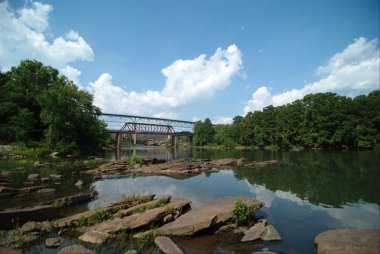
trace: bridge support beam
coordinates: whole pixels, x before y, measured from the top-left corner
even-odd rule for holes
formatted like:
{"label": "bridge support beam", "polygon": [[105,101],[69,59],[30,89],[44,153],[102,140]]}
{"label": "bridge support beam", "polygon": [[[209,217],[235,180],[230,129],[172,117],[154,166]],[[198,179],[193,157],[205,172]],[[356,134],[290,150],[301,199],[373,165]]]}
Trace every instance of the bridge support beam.
{"label": "bridge support beam", "polygon": [[123,134],[121,133],[116,133],[116,147],[118,147],[118,149],[121,145],[122,138]]}

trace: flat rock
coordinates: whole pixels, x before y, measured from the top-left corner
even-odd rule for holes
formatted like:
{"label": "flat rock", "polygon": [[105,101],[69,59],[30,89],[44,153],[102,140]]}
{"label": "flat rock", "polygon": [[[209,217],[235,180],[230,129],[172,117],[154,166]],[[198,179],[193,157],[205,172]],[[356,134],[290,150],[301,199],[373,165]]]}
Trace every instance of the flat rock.
{"label": "flat rock", "polygon": [[95,244],[101,244],[106,241],[109,236],[109,234],[101,232],[91,231],[87,231],[79,237],[79,240],[86,242],[92,243]]}
{"label": "flat rock", "polygon": [[127,251],[123,254],[137,254],[139,253],[135,250],[130,250],[128,251]]}
{"label": "flat rock", "polygon": [[379,253],[380,247],[380,230],[376,229],[337,229],[323,232],[317,235],[315,242],[318,247],[318,254],[329,254],[327,253],[341,254],[345,253],[346,254],[372,254]]}
{"label": "flat rock", "polygon": [[262,202],[252,199],[248,197],[223,197],[201,207],[191,211],[183,215],[172,222],[162,226],[156,231],[162,235],[185,236],[190,236],[195,234],[201,231],[212,227],[215,225],[224,223],[232,218],[232,213],[235,205],[235,201],[240,198],[247,204],[259,208],[264,204]]}
{"label": "flat rock", "polygon": [[20,250],[16,250],[8,248],[0,247],[0,254],[22,254],[22,251]]}
{"label": "flat rock", "polygon": [[40,189],[36,192],[39,194],[50,194],[55,192],[55,189],[51,188],[42,188],[44,189]]}
{"label": "flat rock", "polygon": [[32,181],[34,181],[38,179],[39,175],[40,174],[29,174],[27,178],[27,180]]}
{"label": "flat rock", "polygon": [[164,236],[157,236],[154,241],[157,246],[163,253],[168,254],[183,254],[182,250],[169,238]]}
{"label": "flat rock", "polygon": [[58,254],[95,254],[95,252],[84,247],[85,246],[79,245],[72,245],[64,248],[59,251]]}
{"label": "flat rock", "polygon": [[49,248],[56,248],[58,247],[63,243],[64,239],[60,237],[56,237],[58,238],[47,238],[45,241],[45,246]]}
{"label": "flat rock", "polygon": [[12,210],[0,211],[0,228],[5,229],[9,229],[14,227],[12,221],[18,221],[21,225],[29,221],[43,221],[51,219],[58,215],[56,208],[51,205],[43,205],[39,206],[18,209]]}
{"label": "flat rock", "polygon": [[101,223],[88,228],[88,232],[90,230],[98,232],[111,233],[115,233],[122,230],[130,230],[137,229],[158,221],[164,218],[168,213],[171,208],[181,208],[191,203],[191,200],[183,198],[175,200],[164,206],[144,211],[144,212],[132,214],[132,215],[121,218],[115,218],[111,220],[107,221]]}
{"label": "flat rock", "polygon": [[281,237],[273,225],[268,225],[264,228],[266,229],[262,235],[261,234],[261,239],[265,241],[278,241],[283,239]]}
{"label": "flat rock", "polygon": [[262,234],[263,234],[266,229],[265,224],[266,224],[266,220],[264,218],[257,223],[246,231],[245,232],[243,238],[241,239],[241,243],[242,242],[252,241],[260,239]]}

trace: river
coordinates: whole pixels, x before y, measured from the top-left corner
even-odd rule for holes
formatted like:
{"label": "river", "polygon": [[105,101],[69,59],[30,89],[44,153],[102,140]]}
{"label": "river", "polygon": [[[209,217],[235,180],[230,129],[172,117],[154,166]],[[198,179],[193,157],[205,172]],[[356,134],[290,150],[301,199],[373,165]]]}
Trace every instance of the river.
{"label": "river", "polygon": [[[111,159],[122,158],[134,156],[163,158],[168,160],[187,159],[211,159],[232,157],[258,161],[275,159],[280,162],[275,166],[263,169],[235,168],[208,174],[204,173],[187,179],[177,179],[161,176],[135,177],[131,176],[113,177],[105,177],[100,181],[93,183],[93,187],[99,192],[99,197],[88,205],[91,210],[119,199],[123,194],[142,193],[169,194],[175,197],[187,197],[191,199],[193,207],[198,207],[214,199],[224,196],[248,196],[263,201],[266,206],[260,210],[260,216],[267,218],[269,224],[274,224],[284,240],[278,242],[264,243],[266,247],[280,252],[291,253],[316,253],[314,239],[317,234],[329,229],[342,228],[380,228],[379,215],[379,178],[380,153],[375,151],[361,151],[357,152],[343,151],[332,152],[314,151],[292,152],[273,152],[227,149],[200,149],[192,148],[170,149],[151,147],[137,147],[129,149],[125,149],[106,155]],[[215,237],[202,236],[194,239],[178,240],[179,245],[191,253],[212,253],[219,249],[234,251],[238,253],[248,253],[263,246],[263,244],[230,244],[223,239]]]}
{"label": "river", "polygon": [[[137,146],[106,153],[105,157],[110,160],[121,159],[134,156],[165,159],[169,161],[185,159],[245,158],[250,161],[279,160],[277,165],[260,169],[233,167],[210,173],[205,173],[185,179],[178,179],[162,176],[106,175],[96,181],[89,179],[84,189],[94,189],[99,193],[97,198],[86,205],[78,208],[80,211],[102,207],[120,199],[124,195],[136,193],[155,194],[169,194],[175,197],[187,197],[191,199],[193,209],[222,196],[248,196],[264,202],[266,206],[259,210],[258,215],[267,219],[268,223],[275,226],[284,240],[276,242],[261,242],[239,243],[230,239],[224,239],[217,235],[213,236],[202,235],[192,238],[174,239],[177,244],[188,253],[252,253],[266,247],[279,253],[317,253],[314,239],[317,234],[330,229],[345,228],[380,228],[379,196],[380,170],[380,151],[327,151],[275,152],[229,149],[170,148]],[[1,201],[0,208],[12,207],[52,198],[32,194]],[[64,179],[63,184],[55,186],[54,198],[77,193],[78,189],[74,185],[79,176],[75,175]],[[29,161],[2,161],[1,168],[17,167],[24,163],[32,164],[34,158]],[[29,249],[29,253],[53,253],[57,250],[45,248],[42,242],[39,246]],[[14,186],[22,183],[30,171],[22,170],[15,175]],[[64,245],[78,242],[78,240],[66,239]]]}

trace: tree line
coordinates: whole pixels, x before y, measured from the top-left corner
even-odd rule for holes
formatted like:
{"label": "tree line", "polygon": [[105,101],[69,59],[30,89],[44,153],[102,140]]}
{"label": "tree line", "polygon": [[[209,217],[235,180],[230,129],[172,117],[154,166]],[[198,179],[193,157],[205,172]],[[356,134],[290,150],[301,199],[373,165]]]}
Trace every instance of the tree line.
{"label": "tree line", "polygon": [[363,149],[373,148],[380,145],[380,90],[376,90],[366,95],[360,95],[354,98],[338,95],[334,93],[319,93],[306,95],[303,99],[294,101],[293,103],[281,106],[268,106],[261,111],[249,112],[245,117],[239,116],[234,117],[232,125],[212,125],[208,117],[204,122],[200,121],[195,123],[193,142],[196,145],[247,146],[258,148],[287,149],[297,148],[320,149]]}
{"label": "tree line", "polygon": [[94,106],[92,95],[83,90],[79,90],[75,84],[64,76],[59,74],[58,70],[37,61],[25,60],[16,67],[12,67],[10,71],[0,73],[0,143],[8,144],[16,142],[30,146],[46,146],[61,151],[76,151],[87,152],[99,149],[107,144],[109,140],[105,123],[98,119],[101,113],[100,109]]}

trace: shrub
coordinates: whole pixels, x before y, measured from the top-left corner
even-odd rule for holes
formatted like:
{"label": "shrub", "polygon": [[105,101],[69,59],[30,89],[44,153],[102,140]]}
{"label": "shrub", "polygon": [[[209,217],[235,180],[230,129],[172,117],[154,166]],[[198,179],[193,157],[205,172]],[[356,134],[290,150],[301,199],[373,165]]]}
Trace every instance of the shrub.
{"label": "shrub", "polygon": [[238,225],[241,226],[247,226],[253,223],[256,219],[255,213],[257,209],[256,207],[250,206],[244,203],[241,199],[237,199],[235,203],[235,206],[233,210],[233,214],[232,221]]}

